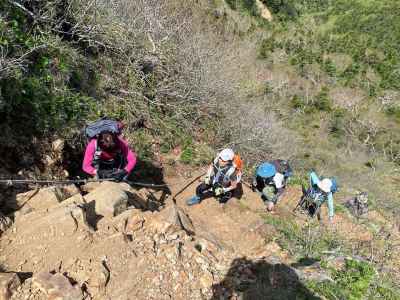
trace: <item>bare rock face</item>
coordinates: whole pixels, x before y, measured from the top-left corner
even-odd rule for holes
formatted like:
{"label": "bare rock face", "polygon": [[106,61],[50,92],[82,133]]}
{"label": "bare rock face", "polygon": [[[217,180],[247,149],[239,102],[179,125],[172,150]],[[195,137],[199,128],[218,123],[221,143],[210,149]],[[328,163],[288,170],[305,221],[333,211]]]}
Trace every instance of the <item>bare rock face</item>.
{"label": "bare rock face", "polygon": [[29,206],[29,211],[34,210],[39,210],[48,209],[56,206],[66,199],[71,197],[80,193],[79,189],[74,185],[67,185],[65,186],[58,186],[34,190],[19,194],[16,197],[16,205],[15,210],[26,206],[25,209],[26,211]]}
{"label": "bare rock face", "polygon": [[15,227],[14,225],[15,230],[22,239],[28,241],[34,238],[39,239],[39,233],[45,236],[72,235],[80,229],[84,230],[88,229],[86,218],[86,215],[83,209],[77,205],[71,204],[71,205],[55,207],[46,211],[39,211],[20,216],[18,217]]}
{"label": "bare rock face", "polygon": [[10,299],[12,295],[21,284],[20,280],[16,273],[0,273],[0,300],[6,300]]}
{"label": "bare rock face", "polygon": [[80,187],[82,191],[89,193],[93,191],[101,186],[101,182],[89,182],[84,185]]}
{"label": "bare rock face", "polygon": [[180,207],[176,206],[173,202],[170,202],[162,211],[154,216],[150,221],[150,226],[155,231],[159,233],[164,233],[174,231],[184,230],[189,234],[194,234],[195,230],[193,225],[191,221],[184,211]]}
{"label": "bare rock face", "polygon": [[105,217],[111,218],[121,213],[127,209],[128,205],[128,195],[124,190],[118,183],[110,182],[102,182],[100,186],[88,194],[84,197],[86,202],[89,203],[94,202],[95,206],[95,210],[96,214]]}
{"label": "bare rock face", "polygon": [[33,286],[39,289],[47,295],[48,299],[61,300],[78,300],[83,299],[82,291],[77,286],[73,286],[70,282],[66,277],[59,273],[52,274],[47,272],[41,272],[33,276]]}

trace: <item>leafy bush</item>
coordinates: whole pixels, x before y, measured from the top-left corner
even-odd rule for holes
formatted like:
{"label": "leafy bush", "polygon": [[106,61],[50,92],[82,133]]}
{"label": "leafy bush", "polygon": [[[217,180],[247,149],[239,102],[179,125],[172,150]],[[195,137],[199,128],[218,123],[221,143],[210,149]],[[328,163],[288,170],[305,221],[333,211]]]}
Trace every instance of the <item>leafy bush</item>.
{"label": "leafy bush", "polygon": [[[27,16],[20,10],[3,2],[0,6],[2,10],[0,17],[0,45],[3,56],[0,60],[2,67],[0,74],[0,114],[2,118],[0,125],[11,140],[29,139],[30,135],[42,135],[64,127],[70,124],[78,122],[92,113],[96,104],[91,95],[91,91],[96,85],[96,77],[86,73],[90,70],[90,62],[84,58],[74,49],[59,40],[57,36],[49,35],[44,25],[32,25]],[[79,82],[79,88],[74,82],[75,74],[83,74],[76,82]],[[13,131],[7,130],[12,127]]]}
{"label": "leafy bush", "polygon": [[194,158],[194,151],[192,147],[186,147],[182,152],[180,156],[180,159],[183,163],[188,164],[192,162],[193,162]]}
{"label": "leafy bush", "polygon": [[351,300],[362,299],[367,295],[370,286],[375,275],[375,270],[369,263],[350,259],[346,259],[344,270],[331,270],[333,276],[334,282],[326,282],[310,284],[310,287],[315,291],[329,299],[347,299]]}

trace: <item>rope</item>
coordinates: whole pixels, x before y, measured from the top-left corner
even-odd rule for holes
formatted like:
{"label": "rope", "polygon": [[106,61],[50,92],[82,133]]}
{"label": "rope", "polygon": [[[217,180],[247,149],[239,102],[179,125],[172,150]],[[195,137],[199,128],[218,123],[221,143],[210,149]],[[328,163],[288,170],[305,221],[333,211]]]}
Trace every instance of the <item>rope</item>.
{"label": "rope", "polygon": [[[47,184],[60,185],[78,183],[102,182],[107,181],[115,181],[115,179],[111,178],[105,179],[84,179],[62,180],[44,180],[22,179],[0,179],[0,184],[12,185],[17,184]],[[123,181],[131,185],[156,188],[168,187],[168,185],[166,184],[157,184],[137,182],[127,181]]]}
{"label": "rope", "polygon": [[[115,183],[115,178],[107,178],[103,179],[82,179],[60,180],[46,180],[24,179],[0,179],[0,184],[4,184],[10,186],[17,184],[40,184],[47,185],[45,184],[57,185],[61,185],[79,183],[85,183],[83,184],[94,182],[114,181]],[[164,188],[181,185],[183,182],[176,183],[171,185],[165,184],[158,184],[138,182],[125,180],[126,184],[132,185],[151,188]],[[175,194],[174,198],[184,191],[188,187],[206,173],[202,173],[198,176],[197,176],[182,188],[179,192]],[[245,185],[251,188],[250,184],[246,182],[242,181]]]}

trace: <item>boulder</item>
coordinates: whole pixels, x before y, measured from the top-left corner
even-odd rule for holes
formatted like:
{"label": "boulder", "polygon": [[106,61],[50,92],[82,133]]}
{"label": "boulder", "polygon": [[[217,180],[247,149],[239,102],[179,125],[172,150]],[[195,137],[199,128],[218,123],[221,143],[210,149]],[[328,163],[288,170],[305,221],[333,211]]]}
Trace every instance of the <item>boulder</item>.
{"label": "boulder", "polygon": [[62,206],[67,206],[72,204],[79,205],[84,205],[86,203],[84,197],[80,194],[76,194],[68,198],[61,203]]}
{"label": "boulder", "polygon": [[87,220],[86,213],[83,208],[74,204],[56,207],[48,210],[49,211],[37,211],[27,214],[18,216],[14,227],[21,239],[28,240],[33,237],[37,238],[42,235],[44,236],[48,235],[57,236],[71,235],[78,231],[78,229],[86,230],[90,230]]}
{"label": "boulder", "polygon": [[80,193],[79,189],[73,185],[67,185],[62,187],[56,186],[34,190],[23,193],[17,194],[16,199],[16,209],[27,205],[33,210],[49,209],[50,208],[59,205],[63,201],[68,198],[72,196]]}
{"label": "boulder", "polygon": [[101,182],[89,182],[84,185],[80,187],[83,192],[89,193],[93,191],[101,186]]}
{"label": "boulder", "polygon": [[160,213],[155,214],[153,218],[150,221],[150,228],[159,233],[165,233],[167,232],[183,230],[190,235],[194,234],[195,230],[193,225],[191,221],[187,215],[183,210],[183,209],[179,207],[171,201],[167,205]]}
{"label": "boulder", "polygon": [[0,273],[0,300],[6,300],[10,299],[12,295],[21,284],[20,280],[16,273]]}
{"label": "boulder", "polygon": [[81,289],[75,285],[74,287],[66,277],[59,273],[52,274],[47,272],[41,272],[34,275],[32,282],[33,286],[39,289],[47,295],[49,299],[70,300],[74,300],[83,299],[83,295]]}
{"label": "boulder", "polygon": [[80,194],[80,190],[79,189],[76,185],[72,184],[67,185],[61,186],[62,197],[62,201],[71,197],[77,194]]}
{"label": "boulder", "polygon": [[114,227],[118,229],[118,231],[123,232],[128,234],[132,234],[136,231],[143,228],[145,222],[145,218],[143,214],[144,213],[139,210],[135,209],[131,209],[122,213],[113,219]]}
{"label": "boulder", "polygon": [[90,203],[94,202],[95,214],[110,218],[116,216],[126,210],[128,206],[128,196],[124,189],[122,188],[120,184],[112,182],[102,182],[100,186],[88,194],[84,197],[86,202]]}

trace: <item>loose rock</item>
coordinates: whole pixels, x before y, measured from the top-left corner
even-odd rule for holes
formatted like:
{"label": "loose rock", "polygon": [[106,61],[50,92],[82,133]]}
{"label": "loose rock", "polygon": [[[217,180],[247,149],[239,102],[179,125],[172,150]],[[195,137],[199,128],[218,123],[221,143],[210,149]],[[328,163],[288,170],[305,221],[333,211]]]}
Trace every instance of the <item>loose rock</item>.
{"label": "loose rock", "polygon": [[43,272],[36,274],[33,278],[33,285],[48,295],[48,299],[77,300],[83,298],[82,292],[79,287],[73,286],[66,277],[59,273],[52,274],[47,272]]}
{"label": "loose rock", "polygon": [[15,273],[0,273],[0,300],[6,300],[10,299],[12,295],[17,289],[21,284],[20,280],[17,274]]}

